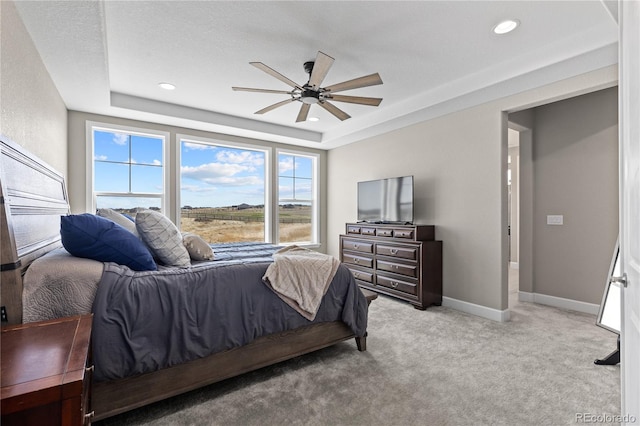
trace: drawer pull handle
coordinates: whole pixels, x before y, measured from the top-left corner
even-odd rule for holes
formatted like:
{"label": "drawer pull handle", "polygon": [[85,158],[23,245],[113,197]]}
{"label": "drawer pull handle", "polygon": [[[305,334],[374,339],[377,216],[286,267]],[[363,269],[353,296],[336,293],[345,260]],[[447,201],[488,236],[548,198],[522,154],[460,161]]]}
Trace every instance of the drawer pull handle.
{"label": "drawer pull handle", "polygon": [[358,263],[359,261],[359,259],[355,258],[354,261],[354,263]]}
{"label": "drawer pull handle", "polygon": [[94,372],[94,367],[95,369],[94,365],[89,366],[91,367],[86,367],[85,370],[87,372]]}
{"label": "drawer pull handle", "polygon": [[399,283],[397,282],[391,282],[391,287],[395,289],[396,288],[398,287]]}
{"label": "drawer pull handle", "polygon": [[355,250],[356,248],[356,251],[359,247],[359,245],[358,244],[354,244],[353,246]]}
{"label": "drawer pull handle", "polygon": [[357,278],[358,278],[360,274],[356,272],[355,274],[354,272],[354,277]]}
{"label": "drawer pull handle", "polygon": [[398,250],[396,249],[392,249],[390,250],[391,254],[392,254],[394,255],[398,253]]}
{"label": "drawer pull handle", "polygon": [[397,270],[399,267],[398,265],[393,265],[393,268]]}
{"label": "drawer pull handle", "polygon": [[95,415],[95,411],[91,411],[91,412],[84,415],[84,418],[87,419],[92,419]]}

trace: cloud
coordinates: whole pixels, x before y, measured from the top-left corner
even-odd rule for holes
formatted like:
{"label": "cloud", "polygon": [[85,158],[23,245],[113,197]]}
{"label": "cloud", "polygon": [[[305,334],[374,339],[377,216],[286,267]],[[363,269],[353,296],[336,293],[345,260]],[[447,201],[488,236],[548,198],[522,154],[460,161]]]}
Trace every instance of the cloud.
{"label": "cloud", "polygon": [[219,163],[207,163],[195,167],[189,166],[185,166],[181,167],[181,173],[183,178],[189,178],[201,181],[211,185],[220,184],[236,186],[262,184],[264,179],[260,176],[251,175],[247,176],[237,176],[242,173],[254,171],[254,167],[241,164]]}
{"label": "cloud", "polygon": [[216,191],[216,188],[212,186],[203,186],[191,185],[183,184],[185,185],[181,185],[181,190],[195,193],[200,192],[212,192]]}
{"label": "cloud", "polygon": [[278,163],[279,174],[283,174],[295,168],[293,158],[294,157],[288,156],[282,158]]}
{"label": "cloud", "polygon": [[199,143],[197,143],[183,142],[183,147],[187,150],[207,150],[214,149],[218,148],[216,146]]}
{"label": "cloud", "polygon": [[154,159],[152,162],[153,165],[161,166],[162,164],[162,162],[160,160]]}
{"label": "cloud", "polygon": [[112,140],[115,144],[120,145],[126,145],[128,141],[128,136],[127,134],[117,133],[113,133],[113,138]]}
{"label": "cloud", "polygon": [[108,157],[105,155],[96,155],[95,157],[94,155],[94,160],[102,161],[106,161]]}
{"label": "cloud", "polygon": [[248,165],[255,166],[260,166],[264,164],[264,154],[250,151],[227,150],[223,150],[216,154],[216,159],[221,162],[227,163]]}

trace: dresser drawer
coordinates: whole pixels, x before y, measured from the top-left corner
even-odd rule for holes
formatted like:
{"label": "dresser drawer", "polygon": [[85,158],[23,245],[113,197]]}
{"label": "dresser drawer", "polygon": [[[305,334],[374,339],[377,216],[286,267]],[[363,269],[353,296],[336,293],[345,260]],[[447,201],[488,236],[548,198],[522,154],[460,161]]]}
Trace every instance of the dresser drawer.
{"label": "dresser drawer", "polygon": [[355,225],[348,225],[347,228],[347,234],[360,234],[361,232],[361,226]]}
{"label": "dresser drawer", "polygon": [[377,229],[377,236],[382,237],[392,237],[393,235],[393,230],[388,228],[381,228]]}
{"label": "dresser drawer", "polygon": [[393,246],[389,245],[377,244],[375,250],[377,255],[391,256],[405,259],[416,260],[417,258],[417,251],[418,251],[416,247],[405,247]]}
{"label": "dresser drawer", "polygon": [[362,227],[361,230],[361,235],[374,236],[376,235],[376,228],[370,227]]}
{"label": "dresser drawer", "polygon": [[343,250],[357,251],[364,253],[373,253],[373,243],[371,243],[360,241],[349,240],[345,239],[342,244],[343,244]]}
{"label": "dresser drawer", "polygon": [[379,274],[376,278],[377,282],[377,285],[385,287],[415,296],[417,296],[417,284],[408,282],[387,277]]}
{"label": "dresser drawer", "polygon": [[390,262],[380,260],[376,260],[376,269],[379,270],[391,272],[408,276],[416,278],[418,276],[417,269],[418,269],[416,265],[408,265]]}
{"label": "dresser drawer", "polygon": [[343,253],[343,262],[345,263],[357,265],[370,268],[373,267],[373,259],[371,258],[363,257],[349,254]]}
{"label": "dresser drawer", "polygon": [[396,238],[400,238],[413,239],[414,237],[414,230],[412,229],[399,229],[395,228],[397,229],[393,229],[393,236]]}
{"label": "dresser drawer", "polygon": [[370,283],[373,283],[373,273],[370,273],[355,269],[349,268],[355,279],[363,281]]}

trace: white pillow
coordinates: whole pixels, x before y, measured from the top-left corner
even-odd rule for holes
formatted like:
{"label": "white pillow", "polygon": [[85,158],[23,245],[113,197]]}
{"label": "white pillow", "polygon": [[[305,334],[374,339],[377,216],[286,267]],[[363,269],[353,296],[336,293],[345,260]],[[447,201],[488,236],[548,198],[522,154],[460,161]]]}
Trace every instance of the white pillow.
{"label": "white pillow", "polygon": [[134,235],[139,236],[134,222],[126,217],[122,214],[112,209],[108,208],[102,208],[97,210],[97,215],[105,218],[110,220],[123,227],[134,234]]}
{"label": "white pillow", "polygon": [[191,258],[191,259],[200,261],[205,260],[214,260],[214,253],[210,245],[198,235],[190,233],[182,233],[183,243],[187,250]]}
{"label": "white pillow", "polygon": [[163,264],[167,266],[187,267],[191,266],[189,253],[182,242],[182,236],[176,226],[166,217],[161,213],[151,210],[141,210],[136,215],[136,228],[142,240],[149,248],[154,256]]}

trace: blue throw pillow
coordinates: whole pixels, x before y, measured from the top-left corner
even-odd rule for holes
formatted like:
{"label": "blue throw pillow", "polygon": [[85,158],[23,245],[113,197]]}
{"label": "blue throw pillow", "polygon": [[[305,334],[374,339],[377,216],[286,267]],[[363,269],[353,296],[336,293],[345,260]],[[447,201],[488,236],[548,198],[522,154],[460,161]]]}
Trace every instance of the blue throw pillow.
{"label": "blue throw pillow", "polygon": [[61,236],[63,245],[68,252],[74,256],[92,259],[104,262],[113,262],[127,266],[133,270],[139,271],[148,270],[157,270],[157,266],[150,252],[141,240],[123,227],[108,219],[87,213],[84,214],[61,216]]}

